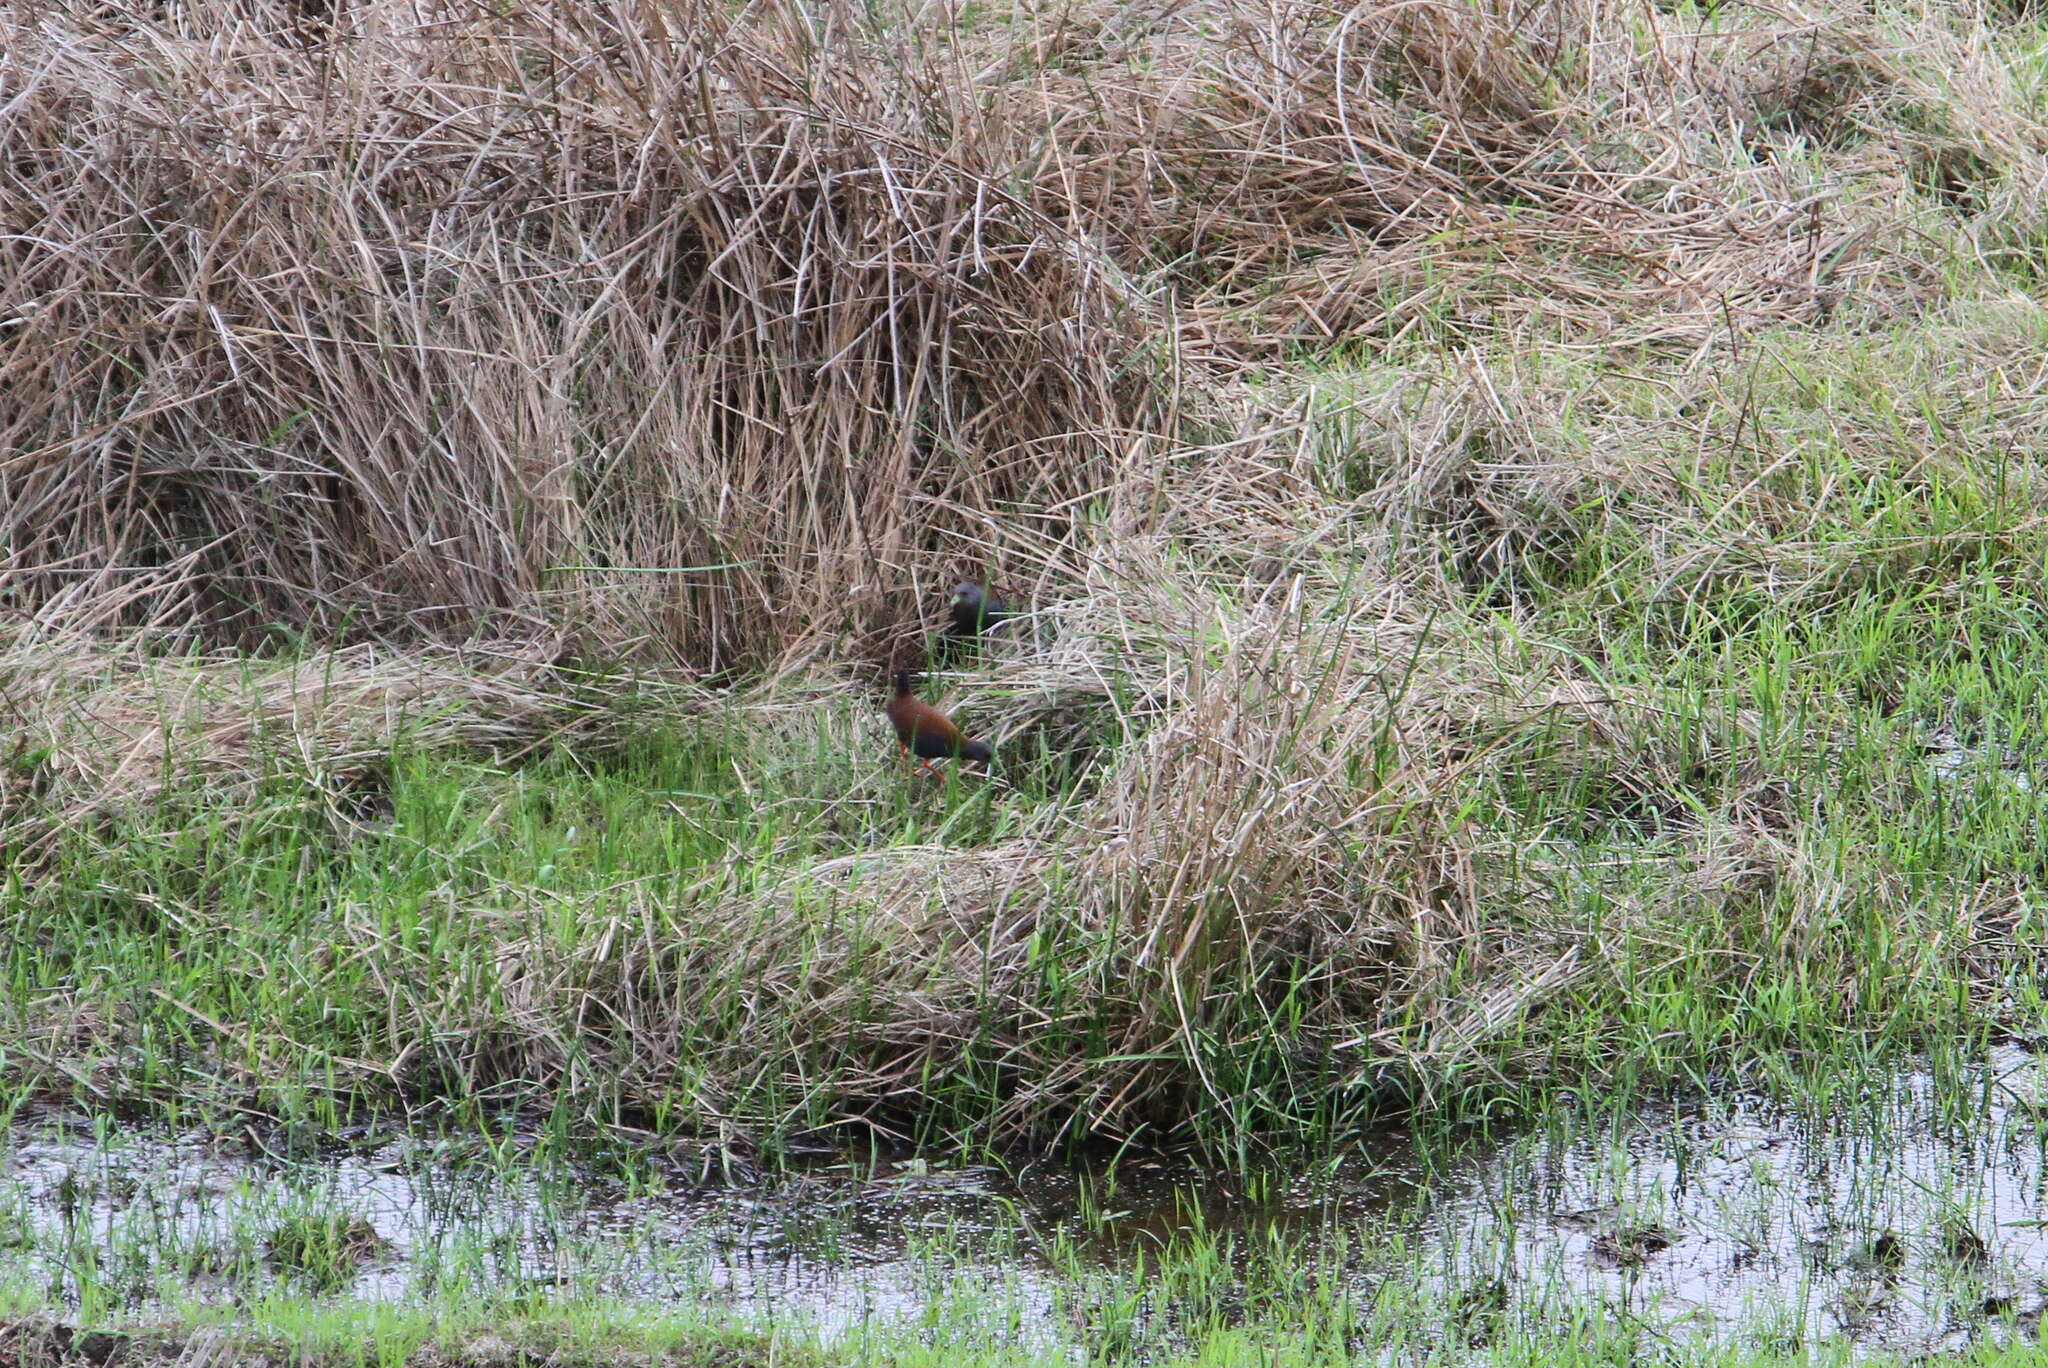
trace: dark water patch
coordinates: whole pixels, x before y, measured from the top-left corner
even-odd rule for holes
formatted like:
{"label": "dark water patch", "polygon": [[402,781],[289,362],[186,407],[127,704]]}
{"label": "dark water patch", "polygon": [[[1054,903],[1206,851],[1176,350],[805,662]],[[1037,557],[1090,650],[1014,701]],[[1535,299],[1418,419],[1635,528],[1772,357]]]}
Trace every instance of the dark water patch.
{"label": "dark water patch", "polygon": [[2048,1068],[2015,1047],[1963,1070],[1929,1070],[1839,1089],[1824,1113],[1739,1093],[1558,1117],[1539,1130],[1454,1157],[1384,1134],[1344,1163],[1235,1183],[1176,1164],[1128,1161],[1110,1170],[952,1166],[913,1159],[827,1165],[766,1187],[703,1186],[700,1166],[655,1159],[603,1172],[509,1144],[454,1147],[403,1137],[323,1152],[113,1126],[86,1116],[47,1114],[18,1123],[0,1169],[0,1267],[56,1302],[100,1315],[189,1298],[235,1302],[281,1284],[316,1295],[391,1300],[563,1292],[666,1304],[702,1303],[839,1330],[891,1325],[933,1337],[1143,1355],[1220,1326],[1317,1322],[1362,1349],[1410,1330],[1454,1347],[1590,1314],[1650,1341],[1712,1339],[1934,1353],[2037,1330],[2048,1292]]}

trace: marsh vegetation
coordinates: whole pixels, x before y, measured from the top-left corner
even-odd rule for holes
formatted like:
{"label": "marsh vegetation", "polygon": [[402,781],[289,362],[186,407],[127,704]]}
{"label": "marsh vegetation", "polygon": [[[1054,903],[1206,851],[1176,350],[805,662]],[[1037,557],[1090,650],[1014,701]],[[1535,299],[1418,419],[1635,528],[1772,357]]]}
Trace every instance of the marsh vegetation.
{"label": "marsh vegetation", "polygon": [[[1824,1118],[1842,1078],[1963,1077],[2042,1035],[2042,680],[2048,680],[2046,32],[2024,6],[1134,0],[1130,3],[166,4],[146,9],[14,0],[0,25],[0,1105],[315,1146],[362,1129],[493,1136],[512,1118],[574,1155],[654,1147],[705,1180],[743,1181],[872,1150],[1007,1166],[1174,1152],[1236,1182],[1353,1159],[1395,1124],[1437,1153],[1654,1099],[1739,1093]],[[303,1344],[368,1341],[332,1300],[388,1234],[312,1209],[245,1234],[230,1264],[297,1284]],[[988,777],[906,781],[880,709],[890,669],[929,666],[948,713],[997,751]],[[986,580],[1025,615],[982,649],[926,658],[957,580]],[[1546,1355],[1575,1337],[1565,1315],[1551,1341],[1480,1337],[1379,1346],[1396,1357]],[[93,1322],[134,1308],[35,1278],[18,1305]],[[747,1358],[762,1330],[707,1320],[674,1352]],[[1082,1348],[1112,1358],[1206,1353],[1201,1338]],[[1702,1353],[1806,1354],[1798,1345],[1708,1334]],[[804,1348],[916,1359],[914,1336]],[[1264,1320],[1297,1326],[1316,1255]],[[1363,1352],[1342,1336],[1289,1340],[1311,1357]],[[501,1286],[437,1314],[474,1327]],[[631,1316],[604,1301],[590,1343]]]}

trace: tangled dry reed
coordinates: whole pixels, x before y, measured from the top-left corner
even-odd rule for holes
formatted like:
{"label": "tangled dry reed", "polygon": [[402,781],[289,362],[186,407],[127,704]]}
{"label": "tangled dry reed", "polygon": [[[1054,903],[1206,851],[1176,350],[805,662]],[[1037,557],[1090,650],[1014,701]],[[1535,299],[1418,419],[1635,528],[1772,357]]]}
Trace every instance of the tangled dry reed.
{"label": "tangled dry reed", "polygon": [[1014,193],[970,125],[969,91],[900,85],[888,51],[870,54],[852,9],[753,15],[709,5],[674,13],[569,5],[504,15],[489,7],[351,6],[309,40],[293,6],[259,6],[132,27],[28,7],[9,13],[1,218],[8,231],[5,468],[9,601],[54,623],[207,629],[241,639],[274,628],[455,637],[563,633],[614,652],[651,639],[660,657],[711,670],[775,660],[791,643],[873,629],[905,613],[921,566],[997,553],[1012,510],[1067,508],[1133,435],[1158,425],[1125,285]]}
{"label": "tangled dry reed", "polygon": [[[1984,203],[2043,165],[2040,133],[1999,113],[1997,64],[1931,25],[1926,60],[1907,64],[1868,22],[1770,11],[1718,23],[1598,0],[1530,4],[1022,6],[999,15],[841,6],[344,4],[316,19],[296,4],[248,0],[137,17],[29,2],[0,8],[0,297],[5,603],[64,629],[132,625],[238,643],[273,632],[543,639],[718,671],[851,643],[880,652],[931,588],[983,567],[1062,581],[1086,570],[1072,530],[1094,497],[1160,478],[1214,400],[1220,362],[1430,331],[1571,330],[1597,343],[1701,345],[1763,323],[1919,307],[1941,259],[1896,202],[1927,174]],[[1270,460],[1253,442],[1202,457],[1256,481]]]}

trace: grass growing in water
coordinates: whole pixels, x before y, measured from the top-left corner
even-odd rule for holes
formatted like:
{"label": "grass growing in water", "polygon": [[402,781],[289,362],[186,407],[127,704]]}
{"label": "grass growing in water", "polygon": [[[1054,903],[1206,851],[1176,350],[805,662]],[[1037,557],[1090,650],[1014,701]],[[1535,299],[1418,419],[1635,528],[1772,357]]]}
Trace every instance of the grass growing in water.
{"label": "grass growing in water", "polygon": [[[1194,1141],[1244,1167],[1263,1145],[1325,1146],[1390,1104],[1444,1123],[1546,1107],[1556,1088],[1622,1086],[2039,1026],[2036,771],[2043,565],[2040,314],[2011,246],[2039,236],[2041,32],[2008,16],[1882,6],[1782,19],[1729,8],[1204,6],[1198,14],[1018,9],[965,26],[937,10],[701,6],[674,34],[631,6],[464,12],[453,29],[371,2],[323,19],[252,0],[225,29],[195,10],[107,25],[0,14],[23,95],[5,104],[8,358],[6,599],[30,615],[6,641],[0,1040],[9,1092],[248,1107],[321,1126],[390,1104],[531,1105],[565,1133],[687,1130],[739,1156],[838,1126],[933,1142]],[[1034,609],[1029,629],[950,678],[958,709],[1006,758],[1001,782],[905,787],[871,709],[880,667],[916,653],[915,612],[966,568]],[[254,108],[317,110],[283,142]]]}
{"label": "grass growing in water", "polygon": [[[1446,1149],[1381,1133],[1360,1163],[1314,1175],[1274,1169],[1240,1183],[1142,1161],[1091,1174],[1013,1175],[920,1161],[811,1171],[788,1186],[707,1192],[657,1146],[594,1165],[551,1153],[547,1135],[512,1125],[462,1145],[368,1139],[299,1159],[202,1135],[116,1136],[60,1114],[17,1130],[21,1233],[0,1298],[18,1314],[60,1312],[81,1328],[167,1322],[325,1357],[308,1336],[340,1308],[308,1300],[341,1289],[378,1298],[378,1354],[406,1335],[437,1331],[441,1353],[476,1356],[550,1335],[595,1354],[601,1336],[674,1335],[677,1353],[721,1329],[837,1361],[895,1361],[918,1344],[1017,1362],[1235,1361],[1248,1353],[1306,1361],[1541,1362],[1589,1334],[1619,1357],[1708,1362],[1827,1360],[1852,1349],[1924,1356],[2026,1342],[2044,1309],[2038,1281],[2048,1247],[2033,1217],[2041,1171],[2040,1060],[2010,1048],[1991,1061],[1938,1061],[1918,1075],[1817,1073],[1805,1085],[1818,1113],[1791,1112],[1753,1096],[1559,1105],[1540,1130],[1506,1145]],[[365,1249],[347,1212],[369,1210],[391,1244]]]}

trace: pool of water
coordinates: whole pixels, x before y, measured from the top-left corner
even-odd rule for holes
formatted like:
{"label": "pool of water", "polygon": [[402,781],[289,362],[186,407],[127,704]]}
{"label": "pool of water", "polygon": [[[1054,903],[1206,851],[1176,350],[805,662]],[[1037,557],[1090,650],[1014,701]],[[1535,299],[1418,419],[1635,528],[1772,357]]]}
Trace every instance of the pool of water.
{"label": "pool of water", "polygon": [[233,1300],[272,1283],[306,1282],[324,1296],[397,1299],[558,1289],[660,1303],[708,1303],[839,1331],[882,1325],[1080,1351],[1112,1332],[1131,1344],[1261,1312],[1310,1285],[1350,1306],[1369,1345],[1373,1317],[1404,1306],[1479,1340],[1504,1320],[1582,1315],[1625,1321],[1658,1338],[1750,1336],[1785,1345],[1839,1339],[1859,1348],[1922,1353],[2035,1331],[2048,1298],[2048,1066],[2015,1046],[1961,1070],[1914,1071],[1850,1090],[1818,1115],[1738,1092],[1653,1103],[1599,1119],[1573,1118],[1447,1156],[1388,1131],[1318,1171],[1236,1183],[1182,1164],[1127,1158],[1110,1170],[956,1165],[913,1159],[829,1163],[768,1185],[708,1181],[699,1164],[645,1157],[602,1168],[540,1159],[533,1140],[357,1135],[291,1156],[276,1138],[125,1129],[105,1118],[48,1110],[20,1117],[0,1165],[0,1265],[73,1303],[140,1310],[168,1296]]}

